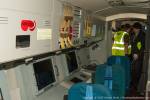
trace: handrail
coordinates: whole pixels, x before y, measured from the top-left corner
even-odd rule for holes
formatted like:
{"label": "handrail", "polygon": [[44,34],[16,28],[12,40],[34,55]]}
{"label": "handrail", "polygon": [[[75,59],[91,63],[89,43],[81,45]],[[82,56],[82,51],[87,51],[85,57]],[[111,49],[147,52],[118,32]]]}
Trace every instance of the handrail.
{"label": "handrail", "polygon": [[[52,51],[47,53],[37,55],[25,57],[20,59],[17,59],[15,60],[2,63],[0,63],[0,70],[5,69],[9,69],[17,66],[21,64],[28,64],[32,62],[33,61],[46,57],[51,56],[64,54],[68,52],[78,50],[89,47],[103,40],[96,40],[98,41],[93,41],[87,44],[84,44],[70,48],[63,49],[57,50]],[[27,62],[26,59],[29,59],[32,58],[32,61]]]}

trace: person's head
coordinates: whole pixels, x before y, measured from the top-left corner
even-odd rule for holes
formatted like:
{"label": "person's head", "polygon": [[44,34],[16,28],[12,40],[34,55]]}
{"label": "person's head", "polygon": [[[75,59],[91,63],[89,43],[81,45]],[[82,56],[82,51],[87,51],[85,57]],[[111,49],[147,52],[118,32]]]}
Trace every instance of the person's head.
{"label": "person's head", "polygon": [[133,27],[133,31],[136,33],[138,33],[142,28],[142,26],[139,22],[135,22],[137,23],[134,23],[132,27]]}
{"label": "person's head", "polygon": [[121,25],[121,26],[117,28],[117,31],[124,31],[124,25]]}
{"label": "person's head", "polygon": [[120,28],[122,32],[123,31],[124,31],[129,33],[131,28],[131,25],[129,24],[123,24],[123,26],[122,24]]}
{"label": "person's head", "polygon": [[125,24],[124,27],[124,31],[128,32],[129,33],[131,29],[131,25],[129,24]]}

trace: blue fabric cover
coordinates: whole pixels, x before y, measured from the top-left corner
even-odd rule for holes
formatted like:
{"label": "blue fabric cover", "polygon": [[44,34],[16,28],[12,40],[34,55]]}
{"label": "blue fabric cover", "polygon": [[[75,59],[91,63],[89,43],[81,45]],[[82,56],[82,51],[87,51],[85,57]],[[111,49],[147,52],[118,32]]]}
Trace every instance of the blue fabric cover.
{"label": "blue fabric cover", "polygon": [[131,69],[130,64],[131,66],[129,58],[125,56],[112,56],[108,58],[107,63],[109,65],[113,65],[120,64],[125,70],[125,78],[126,86],[126,90],[130,89],[129,88],[130,83],[131,79]]}
{"label": "blue fabric cover", "polygon": [[[108,79],[107,76],[106,78],[106,73],[108,69],[109,66],[105,64],[97,66],[97,67],[95,75],[95,83],[98,84],[102,84],[106,86],[112,91],[113,97],[116,97],[117,99],[118,100],[124,100],[121,98],[125,96],[125,72],[123,68],[121,67],[123,66],[117,65],[113,65],[112,68],[112,79],[109,79],[110,80],[112,80],[112,83],[111,82],[111,81],[109,83],[110,85],[106,85],[105,82],[109,80]],[[112,85],[112,88],[108,87],[111,86],[111,83]]]}
{"label": "blue fabric cover", "polygon": [[68,100],[112,100],[111,90],[110,92],[109,89],[104,86],[99,84],[94,84],[82,83],[78,83],[74,85],[69,89],[68,98]]}

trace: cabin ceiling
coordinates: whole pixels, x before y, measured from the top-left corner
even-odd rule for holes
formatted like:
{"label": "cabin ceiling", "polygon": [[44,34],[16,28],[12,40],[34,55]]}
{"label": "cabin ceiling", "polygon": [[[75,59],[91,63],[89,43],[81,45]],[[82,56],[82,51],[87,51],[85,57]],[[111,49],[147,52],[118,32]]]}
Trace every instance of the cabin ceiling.
{"label": "cabin ceiling", "polygon": [[[147,14],[150,10],[150,0],[67,0],[70,2],[74,5],[81,7],[85,9],[87,9],[91,11],[96,13],[97,15],[105,17],[116,14],[123,13],[138,13]],[[143,3],[138,3],[140,2],[145,2]]]}

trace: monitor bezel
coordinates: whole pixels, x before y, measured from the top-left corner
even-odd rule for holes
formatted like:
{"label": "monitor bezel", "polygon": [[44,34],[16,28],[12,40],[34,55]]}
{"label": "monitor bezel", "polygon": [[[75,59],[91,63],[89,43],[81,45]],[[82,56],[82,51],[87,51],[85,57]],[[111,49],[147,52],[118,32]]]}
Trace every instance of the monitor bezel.
{"label": "monitor bezel", "polygon": [[[57,81],[56,72],[54,68],[54,64],[53,57],[45,57],[47,58],[43,58],[41,59],[35,60],[32,65],[33,67],[32,67],[34,75],[35,91],[35,95],[39,95],[48,90],[55,85],[56,85]],[[47,59],[51,60],[52,64],[52,66],[54,74],[55,81],[52,83],[48,85],[40,90],[38,89],[37,82],[34,69],[34,66],[33,64],[36,63],[46,60],[49,60]]]}
{"label": "monitor bezel", "polygon": [[2,90],[0,87],[0,100],[4,100]]}

